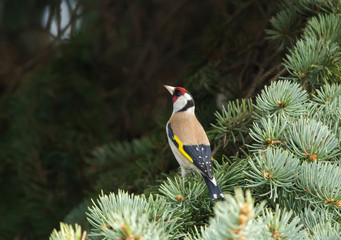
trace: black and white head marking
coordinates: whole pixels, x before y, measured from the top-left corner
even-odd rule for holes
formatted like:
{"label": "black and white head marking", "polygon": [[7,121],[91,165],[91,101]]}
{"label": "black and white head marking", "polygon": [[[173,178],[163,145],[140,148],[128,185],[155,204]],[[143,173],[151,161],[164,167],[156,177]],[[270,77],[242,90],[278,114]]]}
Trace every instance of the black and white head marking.
{"label": "black and white head marking", "polygon": [[195,106],[193,98],[189,92],[185,89],[180,87],[177,87],[165,86],[170,93],[172,94],[173,106],[173,114],[177,112],[189,112],[194,113],[194,110]]}

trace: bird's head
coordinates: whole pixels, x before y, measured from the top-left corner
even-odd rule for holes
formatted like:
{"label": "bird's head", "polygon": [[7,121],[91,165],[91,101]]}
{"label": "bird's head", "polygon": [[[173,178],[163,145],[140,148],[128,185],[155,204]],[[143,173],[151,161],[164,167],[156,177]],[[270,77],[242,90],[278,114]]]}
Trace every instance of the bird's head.
{"label": "bird's head", "polygon": [[186,111],[192,113],[194,113],[194,101],[190,93],[185,89],[181,87],[174,87],[166,85],[163,86],[169,91],[172,96],[173,106],[173,114],[177,112],[181,112]]}

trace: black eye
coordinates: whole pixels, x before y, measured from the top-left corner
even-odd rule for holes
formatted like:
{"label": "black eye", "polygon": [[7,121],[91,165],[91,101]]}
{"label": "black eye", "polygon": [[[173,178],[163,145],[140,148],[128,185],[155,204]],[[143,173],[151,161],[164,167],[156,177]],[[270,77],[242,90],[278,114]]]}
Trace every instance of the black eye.
{"label": "black eye", "polygon": [[182,94],[182,92],[178,90],[175,90],[174,95],[177,96],[181,96]]}

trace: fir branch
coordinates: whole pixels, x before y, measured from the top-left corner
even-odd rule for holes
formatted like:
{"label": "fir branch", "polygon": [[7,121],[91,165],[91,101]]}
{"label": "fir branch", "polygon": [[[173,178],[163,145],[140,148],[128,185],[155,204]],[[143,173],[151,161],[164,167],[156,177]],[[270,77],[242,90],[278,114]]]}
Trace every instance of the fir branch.
{"label": "fir branch", "polygon": [[323,122],[328,125],[331,121],[333,126],[340,118],[341,108],[341,86],[336,84],[325,84],[321,88],[316,90],[316,93],[312,95],[310,104],[308,105],[309,111],[309,116],[317,119]]}
{"label": "fir branch", "polygon": [[261,211],[264,206],[264,202],[256,206],[255,205],[249,190],[244,195],[241,189],[235,189],[235,196],[226,195],[226,201],[218,202],[214,208],[215,217],[210,220],[210,225],[206,228],[201,228],[202,233],[195,237],[188,236],[188,239],[207,240],[215,240],[238,239],[261,239],[258,238],[261,233],[263,225],[256,221],[255,219]]}
{"label": "fir branch", "polygon": [[173,216],[172,212],[166,205],[166,201],[161,198],[151,198],[147,199],[143,196],[130,195],[120,190],[117,195],[113,194],[107,195],[102,194],[97,201],[97,203],[93,202],[93,206],[89,208],[88,219],[93,228],[90,236],[97,238],[117,239],[121,238],[125,239],[129,237],[136,239],[139,239],[143,237],[143,239],[166,239],[170,238],[175,239],[183,236],[177,232],[180,226],[177,218]]}
{"label": "fir branch", "polygon": [[333,121],[334,125],[335,125],[336,122],[338,122],[341,116],[341,96],[339,96],[333,100],[325,109],[325,113],[323,114],[323,118],[321,119],[324,119],[326,123],[330,123],[332,121],[328,121],[328,118]]}
{"label": "fir branch", "polygon": [[319,86],[324,83],[334,83],[340,82],[341,77],[341,52],[340,48],[336,43],[329,41],[323,41],[313,38],[298,40],[293,50],[289,50],[289,54],[286,55],[287,59],[284,59],[285,64],[284,64],[290,74],[297,80],[303,83],[307,82],[313,87]]}
{"label": "fir branch", "polygon": [[315,0],[321,7],[321,8],[325,13],[329,13],[340,14],[341,10],[341,2],[337,0],[327,0],[329,1],[321,0]]}
{"label": "fir branch", "polygon": [[288,46],[293,45],[296,37],[299,32],[299,28],[302,23],[301,19],[296,12],[291,9],[283,10],[270,19],[271,24],[273,28],[265,30],[268,35],[267,39],[273,40],[274,46],[276,50],[280,51],[284,49]]}
{"label": "fir branch", "polygon": [[279,207],[277,204],[275,211],[269,210],[271,209],[266,209],[262,215],[258,220],[261,223],[267,223],[263,233],[265,235],[263,239],[281,239],[300,240],[309,239],[306,231],[304,230],[302,225],[298,216],[293,217],[293,212],[279,209]]}
{"label": "fir branch", "polygon": [[331,225],[330,222],[324,223],[326,224],[318,223],[317,226],[316,224],[312,230],[312,235],[311,240],[322,240],[320,239],[327,240],[340,240],[341,238],[341,228],[340,224]]}
{"label": "fir branch", "polygon": [[298,179],[297,184],[302,190],[304,194],[301,198],[318,207],[321,208],[327,207],[336,211],[340,211],[341,205],[341,190],[340,186],[341,178],[341,169],[339,165],[328,163],[312,163],[304,162],[301,169],[302,169]]}
{"label": "fir branch", "polygon": [[339,16],[335,14],[330,14],[328,15],[319,15],[312,18],[307,22],[307,25],[304,30],[303,37],[301,37],[306,39],[310,38],[314,38],[318,40],[321,40],[325,42],[329,41],[333,42],[337,42],[339,45],[341,42],[341,21],[340,16]]}
{"label": "fir branch", "polygon": [[305,114],[306,110],[305,106],[308,99],[307,93],[299,84],[295,83],[294,83],[287,80],[283,81],[272,82],[270,86],[265,86],[261,92],[256,98],[256,103],[255,108],[259,111],[255,114],[257,118],[266,117],[271,117],[275,115],[279,115],[292,117],[296,117]]}
{"label": "fir branch", "polygon": [[[85,160],[88,165],[87,172],[92,178],[96,178],[95,190],[99,191],[104,190],[114,191],[119,188],[124,189],[128,189],[138,191],[144,191],[145,185],[155,181],[156,173],[161,170],[157,168],[160,167],[159,162],[164,161],[164,157],[159,149],[160,145],[156,142],[159,137],[155,135],[152,137],[144,137],[139,139],[137,138],[130,141],[112,142],[95,148]],[[126,176],[123,178],[120,176]]]}
{"label": "fir branch", "polygon": [[162,232],[160,228],[153,222],[149,221],[148,215],[144,214],[140,215],[134,211],[130,212],[127,208],[123,208],[119,213],[115,212],[111,213],[107,216],[107,223],[102,227],[101,232],[96,234],[92,232],[91,236],[99,237],[106,239],[127,239],[138,240],[143,239],[154,240],[169,239],[165,236],[162,236]]}
{"label": "fir branch", "polygon": [[215,176],[218,183],[224,193],[228,193],[233,194],[234,190],[236,187],[245,185],[245,177],[244,170],[246,170],[248,162],[244,159],[239,159],[239,157],[238,156],[234,157],[233,162],[231,159],[231,161],[225,156],[223,156],[221,165],[216,160],[214,165],[215,167]]}
{"label": "fir branch", "polygon": [[200,205],[199,203],[204,199],[206,199],[206,194],[207,194],[205,185],[201,178],[199,174],[190,174],[186,179],[186,180],[179,176],[177,176],[173,179],[169,178],[163,183],[160,186],[159,190],[162,195],[166,198],[168,202],[171,202],[180,207],[186,208],[190,206],[195,208]]}
{"label": "fir branch", "polygon": [[277,198],[281,201],[278,201],[278,203],[268,201],[268,204],[275,208],[275,207],[274,203],[279,205],[280,208],[294,211],[295,215],[299,215],[302,211],[303,209],[309,205],[309,202],[305,201],[302,199],[297,198],[297,195],[299,195],[299,189],[297,189],[297,191],[286,192],[286,191],[279,192],[279,197]]}
{"label": "fir branch", "polygon": [[[212,204],[209,199],[207,189],[204,182],[199,174],[194,173],[187,176],[185,180],[178,176],[171,178],[167,178],[167,180],[163,182],[159,188],[159,192],[166,200],[173,212],[177,217],[182,219],[184,228],[179,231],[183,232],[188,232],[195,231],[194,226],[198,228],[206,225],[209,219],[213,215],[212,208]],[[243,170],[246,166],[246,162],[241,159],[235,160],[230,165],[228,161],[225,157],[222,164],[218,164],[215,160],[215,173],[216,180],[223,192],[233,192],[235,187],[244,184],[245,180],[245,176]]]}
{"label": "fir branch", "polygon": [[294,184],[298,177],[300,171],[298,159],[293,156],[290,152],[279,149],[266,148],[268,149],[265,151],[259,151],[259,153],[254,155],[249,161],[250,166],[251,166],[250,170],[245,172],[246,175],[249,176],[247,187],[254,188],[252,187],[268,186],[268,191],[260,193],[258,190],[258,193],[261,197],[267,195],[268,197],[274,201],[278,198],[278,190],[284,190],[288,192],[292,191],[294,188]]}
{"label": "fir branch", "polygon": [[274,116],[273,118],[262,118],[257,122],[253,122],[253,127],[250,131],[250,137],[257,143],[251,144],[249,148],[257,150],[261,149],[265,149],[269,146],[277,147],[278,146],[282,146],[286,143],[284,136],[287,124],[285,123],[287,122],[285,118],[281,117]]}
{"label": "fir branch", "polygon": [[311,208],[305,208],[300,215],[301,220],[305,227],[312,237],[311,239],[315,240],[322,239],[330,240],[335,239],[341,239],[341,224],[334,219],[332,213],[327,209],[319,209],[319,211],[314,210]]}
{"label": "fir branch", "polygon": [[252,101],[251,99],[241,99],[243,100],[230,101],[228,104],[227,109],[223,106],[221,113],[217,111],[215,114],[216,120],[216,124],[211,124],[212,128],[208,133],[210,139],[217,141],[222,141],[225,148],[229,142],[235,143],[239,140],[245,143],[245,139],[244,135],[249,132],[249,126],[251,125],[253,112],[254,112]]}
{"label": "fir branch", "polygon": [[340,154],[340,149],[339,142],[335,135],[331,131],[328,127],[321,122],[316,121],[312,119],[306,119],[302,118],[289,125],[286,134],[287,147],[289,148],[291,152],[295,154],[296,157],[302,160],[312,161],[335,161]]}
{"label": "fir branch", "polygon": [[83,240],[82,236],[81,227],[77,224],[75,224],[75,229],[71,226],[73,225],[66,224],[61,222],[60,225],[60,230],[58,231],[55,229],[54,229],[49,238],[49,240]]}
{"label": "fir branch", "polygon": [[316,107],[323,108],[326,106],[330,105],[333,101],[339,99],[337,98],[341,96],[341,85],[335,84],[326,84],[321,87],[321,88],[316,90],[316,94],[313,94],[311,99],[315,104]]}
{"label": "fir branch", "polygon": [[109,143],[98,147],[93,150],[90,157],[86,158],[86,162],[93,164],[102,165],[112,164],[112,162],[120,163],[123,159],[126,161],[132,160],[139,156],[142,156],[148,153],[152,149],[154,142],[149,138],[143,138],[139,139],[133,139],[132,141],[128,141]]}
{"label": "fir branch", "polygon": [[205,184],[200,175],[196,173],[187,175],[186,179],[182,179],[179,175],[172,179],[169,178],[160,185],[159,190],[160,194],[164,197],[169,205],[169,207],[175,210],[174,212],[176,216],[182,219],[184,228],[182,231],[186,232],[193,228],[193,225],[200,226],[204,226],[207,222],[210,216],[212,216],[211,203],[208,196],[208,192]]}
{"label": "fir branch", "polygon": [[284,0],[279,2],[279,8],[284,8],[290,10],[295,11],[299,14],[301,18],[308,17],[316,14],[331,13],[340,13],[341,5],[341,3],[337,0],[327,0],[329,1],[321,0],[299,0],[301,1],[293,0]]}
{"label": "fir branch", "polygon": [[341,136],[341,120],[340,122],[341,116],[341,85],[331,84],[333,85],[325,84],[321,89],[317,89],[315,94],[312,95],[311,101],[308,106],[309,112],[308,116],[322,122],[335,134],[340,142]]}

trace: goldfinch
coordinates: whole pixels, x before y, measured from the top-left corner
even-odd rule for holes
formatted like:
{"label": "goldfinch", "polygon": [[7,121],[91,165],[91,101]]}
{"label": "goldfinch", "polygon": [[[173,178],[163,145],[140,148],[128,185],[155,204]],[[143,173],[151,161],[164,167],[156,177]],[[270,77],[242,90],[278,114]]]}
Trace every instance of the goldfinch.
{"label": "goldfinch", "polygon": [[214,201],[218,199],[224,199],[224,195],[219,187],[213,174],[213,167],[211,157],[211,150],[209,141],[205,132],[202,126],[197,119],[195,115],[195,106],[194,101],[190,93],[185,89],[181,87],[175,87],[164,85],[165,88],[169,91],[172,96],[173,106],[173,112],[166,126],[166,131],[170,147],[181,168],[182,178],[184,179],[186,175],[187,169],[191,169],[201,174],[208,188],[211,200]]}

